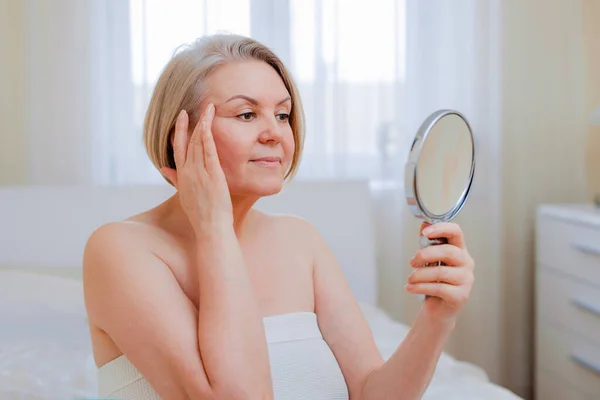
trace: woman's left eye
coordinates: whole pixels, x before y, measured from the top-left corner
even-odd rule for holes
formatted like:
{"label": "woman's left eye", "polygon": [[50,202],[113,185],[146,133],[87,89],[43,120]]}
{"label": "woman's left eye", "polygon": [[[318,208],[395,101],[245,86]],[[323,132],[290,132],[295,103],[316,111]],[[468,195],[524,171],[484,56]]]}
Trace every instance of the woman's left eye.
{"label": "woman's left eye", "polygon": [[253,112],[245,112],[247,113],[243,113],[237,116],[238,117],[245,121],[249,121],[253,119],[257,115]]}
{"label": "woman's left eye", "polygon": [[283,113],[282,114],[278,114],[277,116],[279,119],[279,120],[284,122],[289,120],[289,114]]}

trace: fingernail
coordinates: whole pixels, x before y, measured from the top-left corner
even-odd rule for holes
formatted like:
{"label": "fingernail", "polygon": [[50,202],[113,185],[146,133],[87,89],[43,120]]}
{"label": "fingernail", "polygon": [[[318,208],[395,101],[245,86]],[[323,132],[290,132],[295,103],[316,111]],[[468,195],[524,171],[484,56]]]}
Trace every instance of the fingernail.
{"label": "fingernail", "polygon": [[208,107],[208,111],[207,112],[208,115],[211,119],[214,115],[215,109],[214,104],[210,103]]}
{"label": "fingernail", "polygon": [[412,285],[410,284],[406,284],[404,287],[405,290],[410,290],[412,287]]}
{"label": "fingernail", "polygon": [[429,226],[423,230],[423,234],[426,236],[427,236],[435,231],[435,227],[433,226]]}

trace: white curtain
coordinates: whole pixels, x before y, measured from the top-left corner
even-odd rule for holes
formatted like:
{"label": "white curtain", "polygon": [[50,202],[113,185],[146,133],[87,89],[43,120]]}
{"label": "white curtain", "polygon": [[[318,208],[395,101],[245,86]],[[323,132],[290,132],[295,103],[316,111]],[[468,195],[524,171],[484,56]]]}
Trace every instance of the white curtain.
{"label": "white curtain", "polygon": [[[511,0],[171,0],[28,0],[27,72],[30,84],[28,98],[29,183],[165,184],[149,162],[142,144],[142,121],[153,84],[177,46],[205,34],[226,31],[252,36],[276,50],[297,79],[306,109],[308,125],[305,155],[297,179],[370,179],[373,194],[381,305],[393,316],[410,323],[421,303],[402,289],[409,271],[408,262],[418,245],[418,221],[408,213],[403,192],[403,167],[412,137],[426,116],[438,108],[456,108],[466,116],[474,129],[477,165],[472,195],[457,221],[462,225],[471,252],[478,263],[476,286],[447,349],[455,356],[482,365],[493,379],[525,395],[531,388],[530,312],[531,256],[532,207],[541,200],[572,199],[577,187],[542,179],[534,173],[549,168],[561,175],[577,168],[578,149],[572,141],[562,140],[563,131],[578,132],[579,93],[584,85],[577,70],[581,50],[568,47],[578,36],[580,12],[569,0],[550,0],[544,3],[550,19],[538,19],[536,3]],[[553,151],[554,158],[523,150],[524,139],[533,147]],[[524,220],[530,225],[520,233],[511,229]],[[546,94],[547,80],[560,89]],[[557,50],[544,37],[565,44]],[[570,149],[568,166],[563,158],[562,148]],[[559,84],[568,75],[575,85]],[[528,177],[538,178],[536,187],[527,182]],[[533,158],[538,169],[528,169]],[[546,142],[548,131],[554,139]]]}
{"label": "white curtain", "polygon": [[372,188],[379,273],[380,304],[396,318],[409,322],[421,305],[416,298],[406,295],[402,289],[409,271],[408,262],[418,247],[418,221],[408,213],[404,198],[403,167],[413,137],[422,121],[437,108],[454,108],[465,114],[474,128],[477,150],[477,167],[474,191],[459,218],[474,256],[482,264],[472,302],[465,311],[448,349],[452,354],[483,366],[494,380],[500,378],[498,339],[498,285],[481,283],[498,281],[497,249],[494,243],[499,237],[499,199],[498,156],[499,126],[496,122],[498,101],[498,66],[497,20],[493,7],[496,1],[392,0],[349,1],[335,0],[132,0],[95,3],[108,23],[104,38],[111,43],[104,49],[111,57],[103,64],[107,79],[98,88],[105,100],[104,129],[95,131],[99,153],[94,176],[97,183],[120,184],[163,183],[162,178],[147,159],[141,140],[144,112],[155,81],[177,46],[205,34],[226,31],[251,36],[273,48],[289,67],[297,80],[307,115],[307,130],[304,156],[297,179],[369,179]]}
{"label": "white curtain", "polygon": [[273,48],[289,67],[297,80],[307,116],[307,137],[303,161],[298,177],[311,179],[368,178],[380,185],[402,184],[402,160],[397,155],[406,153],[408,142],[401,133],[404,128],[405,120],[402,110],[405,80],[405,0],[346,1],[328,0],[176,0],[165,2],[154,0],[131,0],[112,4],[112,9],[120,8],[119,14],[128,14],[127,25],[111,26],[112,35],[127,39],[114,47],[129,51],[129,57],[120,57],[119,72],[124,83],[105,96],[114,111],[120,110],[122,118],[115,120],[115,113],[108,113],[105,119],[113,120],[115,125],[103,150],[110,161],[99,166],[106,171],[97,175],[101,183],[121,184],[162,182],[162,178],[148,161],[141,142],[141,132],[144,114],[155,81],[177,46],[203,35],[223,31],[251,36]]}
{"label": "white curtain", "polygon": [[[408,127],[412,132],[431,111],[444,108],[458,109],[468,118],[474,133],[476,156],[475,180],[467,204],[456,220],[464,231],[470,252],[477,263],[476,282],[470,301],[463,312],[448,347],[453,354],[482,366],[493,380],[520,389],[530,382],[508,382],[503,375],[502,352],[500,284],[501,280],[500,250],[501,232],[500,220],[501,148],[500,69],[501,61],[499,1],[462,0],[458,1],[431,0],[427,1],[409,0],[407,10],[407,97],[405,113],[409,116]],[[404,316],[414,315],[419,306],[412,297],[403,302]]]}

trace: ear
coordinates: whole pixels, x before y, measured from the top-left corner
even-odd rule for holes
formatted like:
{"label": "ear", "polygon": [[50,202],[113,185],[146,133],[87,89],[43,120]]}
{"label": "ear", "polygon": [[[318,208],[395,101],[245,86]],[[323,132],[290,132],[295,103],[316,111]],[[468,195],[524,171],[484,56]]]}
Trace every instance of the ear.
{"label": "ear", "polygon": [[176,189],[178,189],[177,176],[177,171],[171,168],[165,167],[164,167],[160,169],[160,171],[164,176],[168,178],[170,182],[174,185]]}

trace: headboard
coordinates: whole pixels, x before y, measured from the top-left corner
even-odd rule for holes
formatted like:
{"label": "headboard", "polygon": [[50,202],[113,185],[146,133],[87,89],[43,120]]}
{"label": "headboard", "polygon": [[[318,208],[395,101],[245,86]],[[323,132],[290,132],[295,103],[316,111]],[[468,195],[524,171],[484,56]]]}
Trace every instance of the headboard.
{"label": "headboard", "polygon": [[[0,187],[0,268],[13,268],[44,273],[74,277],[80,276],[82,255],[86,240],[95,228],[107,222],[119,220],[153,207],[173,194],[173,188],[166,184],[149,186],[36,186]],[[309,181],[297,180],[286,186],[280,194],[261,199],[255,207],[265,212],[294,214],[305,218],[316,226],[338,259],[354,293],[359,301],[375,305],[377,298],[377,279],[370,197],[368,184],[364,181]]]}

